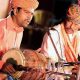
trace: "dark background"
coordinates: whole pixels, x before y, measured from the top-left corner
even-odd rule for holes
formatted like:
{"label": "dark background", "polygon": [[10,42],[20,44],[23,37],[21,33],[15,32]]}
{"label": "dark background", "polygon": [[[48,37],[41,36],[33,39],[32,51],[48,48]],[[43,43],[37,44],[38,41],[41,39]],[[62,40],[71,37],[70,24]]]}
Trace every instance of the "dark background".
{"label": "dark background", "polygon": [[[41,45],[43,38],[44,35],[46,31],[44,30],[46,29],[42,30],[37,30],[30,28],[26,28],[25,30],[24,28],[23,40],[22,38],[21,48],[28,49],[34,49],[34,50],[39,48]],[[53,0],[38,0],[39,2],[39,7],[36,9],[39,10],[48,11],[44,14],[44,15],[49,13],[46,13],[49,12],[53,14],[53,7],[54,3],[53,5]],[[44,20],[44,24],[40,25],[39,26],[36,22],[35,24],[34,18],[34,16],[31,22],[29,27],[32,26],[32,27],[36,26],[37,27],[44,28],[45,24],[46,19],[45,19]],[[46,17],[43,17],[42,19],[43,21],[43,18],[45,18],[47,17],[47,14]]]}

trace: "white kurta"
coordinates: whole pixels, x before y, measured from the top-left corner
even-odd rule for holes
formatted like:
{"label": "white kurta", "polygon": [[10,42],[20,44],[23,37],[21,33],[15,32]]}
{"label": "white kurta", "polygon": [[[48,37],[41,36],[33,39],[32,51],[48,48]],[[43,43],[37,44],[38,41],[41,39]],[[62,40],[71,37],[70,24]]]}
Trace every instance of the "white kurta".
{"label": "white kurta", "polygon": [[[64,53],[64,46],[63,42],[62,38],[63,40],[61,33],[61,25],[60,24],[56,26],[53,27],[57,30],[50,30],[50,34],[53,41],[55,45],[59,55],[61,58],[62,59],[66,61],[66,59]],[[46,33],[43,39],[43,41],[41,47],[41,52],[46,55],[46,56],[51,58],[54,62],[58,62],[58,60],[59,60],[56,52],[54,47],[48,34]],[[80,42],[78,42],[78,47],[77,45],[78,50],[77,48],[79,54],[80,52]],[[68,34],[71,41],[72,41],[73,37],[73,35],[72,34]],[[77,31],[79,37],[80,37],[80,31]],[[78,56],[77,55],[77,57],[78,57]],[[80,39],[80,38],[79,38],[79,39]]]}
{"label": "white kurta", "polygon": [[[57,30],[50,30],[50,34],[53,41],[55,45],[57,50],[60,57],[60,58],[66,62],[67,62],[66,59],[64,52],[64,43],[61,33],[61,26],[59,23],[59,25],[52,27],[56,29]],[[43,39],[43,41],[41,47],[41,53],[42,53],[46,56],[50,58],[52,63],[55,63],[60,61],[58,57],[54,47],[48,34],[46,33]],[[77,47],[78,53],[80,53],[80,40],[79,41]],[[72,34],[68,34],[68,35],[70,39],[71,42],[74,37]],[[71,71],[70,72],[71,69],[68,70],[68,66],[67,68],[66,66],[65,73],[70,73]],[[77,31],[77,33],[79,37],[78,39],[80,39],[80,32],[80,31]],[[60,70],[60,66],[59,68],[59,72],[61,72],[61,71],[64,72],[64,69],[63,71],[61,70]],[[60,79],[58,80],[62,80],[64,79]],[[77,56],[78,58],[78,55]],[[56,75],[55,74],[55,76],[56,76]],[[57,80],[57,79],[56,78],[56,80]]]}

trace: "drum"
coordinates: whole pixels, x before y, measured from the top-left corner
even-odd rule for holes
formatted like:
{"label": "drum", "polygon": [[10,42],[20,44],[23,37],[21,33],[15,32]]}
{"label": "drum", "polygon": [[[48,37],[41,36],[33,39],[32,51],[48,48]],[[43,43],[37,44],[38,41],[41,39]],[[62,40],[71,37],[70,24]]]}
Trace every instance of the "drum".
{"label": "drum", "polygon": [[79,64],[79,68],[77,72],[77,79],[75,80],[80,80],[80,66]]}
{"label": "drum", "polygon": [[[22,52],[21,50],[17,49],[11,49],[5,53],[2,58],[3,61],[5,61],[10,59],[14,59],[14,62],[17,62],[18,65],[22,65],[26,67],[29,67],[35,69],[41,69],[45,70],[45,69],[47,65],[47,61],[46,57],[42,54],[35,51],[36,50],[31,50],[27,49]],[[16,72],[13,76],[13,77],[18,78],[23,74],[23,71],[16,71]],[[23,80],[23,79],[22,78],[22,80]]]}
{"label": "drum", "polygon": [[48,62],[46,57],[44,55],[33,50],[24,50],[23,53],[25,57],[26,61],[25,60],[25,65],[33,69],[27,72],[24,72],[20,78],[20,80],[45,80],[46,75],[45,72],[47,66],[47,62]]}
{"label": "drum", "polygon": [[[7,60],[13,63],[14,64],[18,63],[16,64],[21,65],[25,66],[25,60],[24,62],[25,58],[23,55],[22,51],[18,49],[12,49],[8,50],[2,57],[2,60],[5,61]],[[13,77],[18,78],[21,76],[22,72],[23,71],[19,72],[21,71],[17,71],[13,76]],[[10,73],[10,75],[11,75],[11,74]]]}
{"label": "drum", "polygon": [[26,62],[25,60],[25,65],[29,67],[39,69],[40,68],[41,69],[45,69],[47,64],[47,58],[41,53],[36,52],[38,51],[32,50],[27,49],[23,51],[23,55],[25,56]]}

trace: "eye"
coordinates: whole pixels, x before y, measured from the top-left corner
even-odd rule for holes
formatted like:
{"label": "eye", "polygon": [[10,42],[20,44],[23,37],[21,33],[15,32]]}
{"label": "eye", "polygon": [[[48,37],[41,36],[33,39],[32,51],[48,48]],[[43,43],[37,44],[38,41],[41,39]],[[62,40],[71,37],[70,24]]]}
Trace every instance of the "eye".
{"label": "eye", "polygon": [[31,13],[29,11],[25,10],[23,11],[26,13]]}
{"label": "eye", "polygon": [[33,13],[29,11],[25,10],[23,11],[27,14],[29,14],[33,15]]}

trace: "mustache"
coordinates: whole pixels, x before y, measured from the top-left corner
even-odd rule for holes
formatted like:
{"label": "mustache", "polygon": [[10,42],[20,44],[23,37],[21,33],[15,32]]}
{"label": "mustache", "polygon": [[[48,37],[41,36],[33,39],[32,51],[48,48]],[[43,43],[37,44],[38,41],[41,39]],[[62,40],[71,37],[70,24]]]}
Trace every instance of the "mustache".
{"label": "mustache", "polygon": [[28,22],[29,24],[31,21],[31,19],[25,19],[24,21]]}

